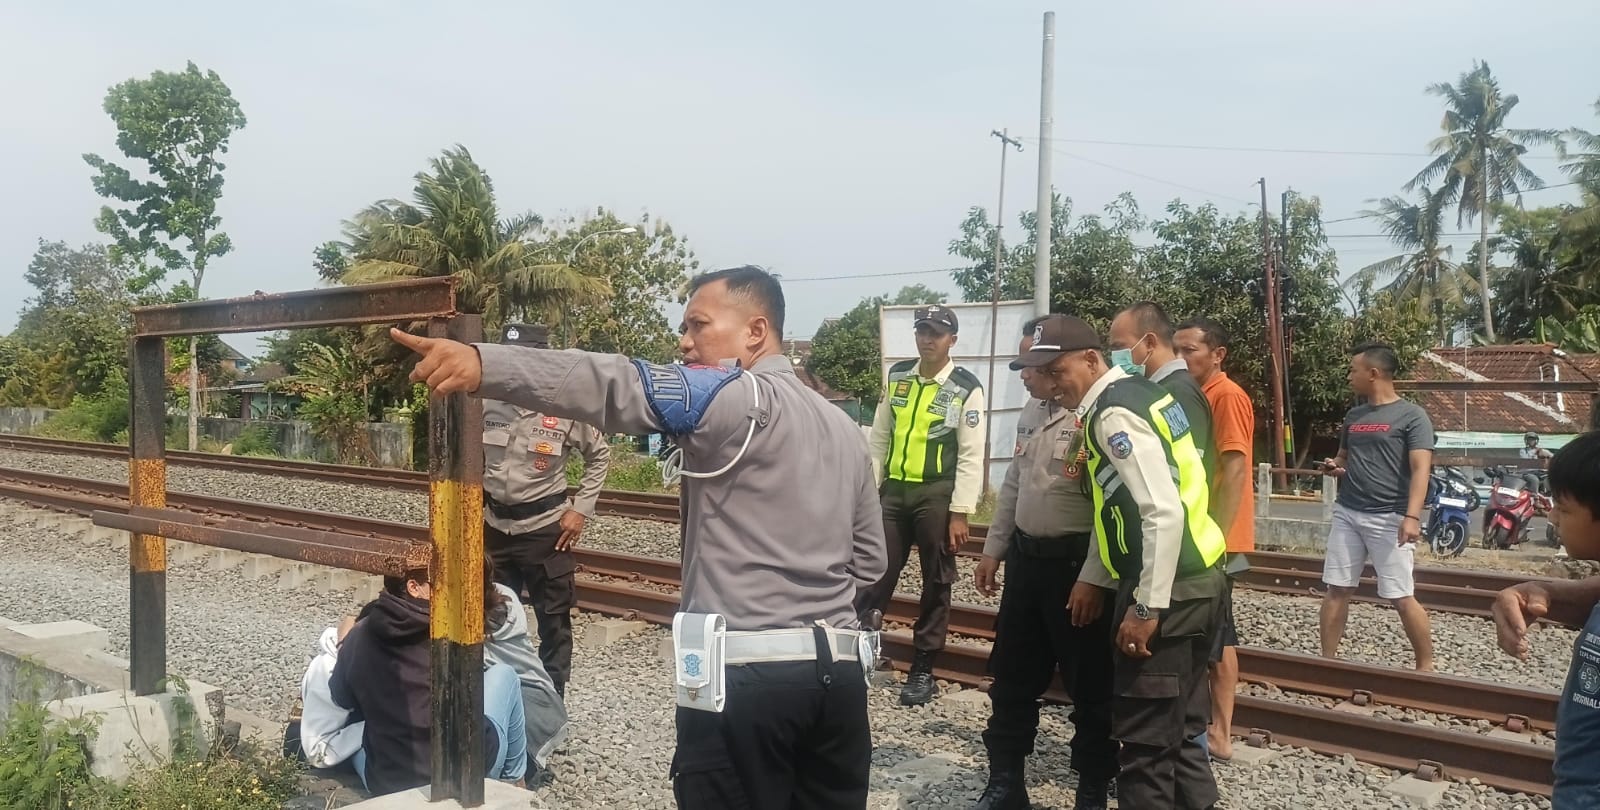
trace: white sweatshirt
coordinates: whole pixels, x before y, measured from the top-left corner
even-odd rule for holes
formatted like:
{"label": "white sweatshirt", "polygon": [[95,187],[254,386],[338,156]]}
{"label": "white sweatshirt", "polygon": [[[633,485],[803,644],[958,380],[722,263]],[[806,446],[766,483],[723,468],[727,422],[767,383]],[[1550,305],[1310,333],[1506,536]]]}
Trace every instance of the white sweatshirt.
{"label": "white sweatshirt", "polygon": [[365,722],[348,723],[351,712],[335,704],[330,695],[329,680],[337,659],[338,641],[336,627],[327,627],[319,639],[319,654],[312,659],[302,680],[301,689],[302,705],[301,742],[309,765],[314,768],[327,768],[335,766],[352,756],[361,748]]}

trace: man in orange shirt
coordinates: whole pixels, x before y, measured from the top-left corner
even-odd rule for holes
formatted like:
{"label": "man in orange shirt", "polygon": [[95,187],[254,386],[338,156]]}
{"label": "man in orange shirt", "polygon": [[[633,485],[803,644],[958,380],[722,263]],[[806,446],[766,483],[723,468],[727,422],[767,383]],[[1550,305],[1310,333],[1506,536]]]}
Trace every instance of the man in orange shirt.
{"label": "man in orange shirt", "polygon": [[[1250,396],[1221,369],[1229,350],[1230,336],[1217,322],[1200,316],[1178,325],[1174,342],[1191,375],[1199,382],[1212,410],[1213,440],[1217,456],[1209,510],[1214,521],[1224,529],[1229,554],[1228,569],[1231,573],[1246,567],[1241,555],[1254,550],[1254,496],[1250,471],[1253,455],[1254,411]],[[1212,722],[1208,730],[1207,746],[1212,757],[1224,761],[1232,757],[1231,724],[1238,678],[1237,636],[1232,607],[1231,581],[1222,601],[1223,617],[1219,623],[1211,676]]]}

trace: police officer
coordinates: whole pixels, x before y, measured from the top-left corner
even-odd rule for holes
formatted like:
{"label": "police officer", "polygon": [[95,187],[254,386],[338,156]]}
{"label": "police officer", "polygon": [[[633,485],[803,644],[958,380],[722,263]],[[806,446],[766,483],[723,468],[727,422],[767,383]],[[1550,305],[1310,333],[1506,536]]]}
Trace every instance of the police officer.
{"label": "police officer", "polygon": [[683,672],[690,667],[703,675],[709,662],[679,654],[678,745],[671,768],[679,808],[865,808],[872,746],[866,708],[867,689],[854,604],[858,593],[881,579],[886,567],[882,520],[865,441],[849,416],[803,385],[782,351],[784,297],[777,279],[757,267],[740,267],[693,278],[679,345],[687,365],[658,365],[614,355],[458,343],[391,332],[395,340],[423,355],[412,376],[439,393],[473,392],[620,433],[664,432],[682,451],[667,466],[682,465],[682,618],[720,616],[726,621],[724,666],[711,673],[725,676],[720,712],[685,707]]}
{"label": "police officer", "polygon": [[[973,810],[1025,810],[1030,806],[1024,783],[1024,760],[1033,750],[1040,718],[1040,699],[1058,669],[1072,701],[1072,767],[1080,773],[1074,807],[1085,810],[1105,809],[1109,785],[1116,773],[1116,745],[1111,738],[1111,655],[1105,590],[1086,588],[1069,607],[1069,595],[1083,570],[1103,588],[1112,585],[1102,565],[1084,569],[1085,560],[1094,549],[1092,505],[1081,487],[1083,471],[1076,415],[1056,402],[1052,383],[1036,368],[1023,368],[1020,375],[1030,397],[1019,417],[1016,446],[975,576],[975,587],[986,596],[994,594],[996,569],[1005,560],[1006,571],[990,665],[995,680],[989,691],[992,711],[984,737],[990,764],[989,783]],[[1019,351],[1022,356],[1030,350],[1045,317],[1026,323]]]}
{"label": "police officer", "polygon": [[938,695],[932,674],[936,654],[944,648],[956,574],[955,554],[969,537],[968,519],[981,497],[986,421],[984,395],[977,377],[951,360],[950,351],[957,341],[958,318],[947,306],[930,305],[914,311],[914,327],[919,359],[896,363],[889,369],[885,398],[878,407],[869,440],[881,494],[890,569],[861,605],[861,613],[886,610],[913,546],[918,550],[922,582],[919,616],[913,629],[915,654],[909,676],[899,698],[903,705],[923,705]]}
{"label": "police officer", "polygon": [[1177,354],[1175,344],[1176,327],[1163,308],[1152,301],[1142,301],[1123,310],[1114,317],[1108,335],[1112,365],[1133,376],[1143,376],[1165,388],[1182,407],[1187,417],[1197,451],[1201,454],[1208,482],[1212,480],[1216,458],[1212,415],[1209,402],[1201,386],[1188,371],[1187,362]]}
{"label": "police officer", "polygon": [[[576,559],[571,550],[593,513],[607,474],[610,450],[601,432],[589,425],[490,399],[484,401],[484,544],[494,564],[497,580],[520,595],[525,588],[536,619],[541,660],[562,697],[570,676],[573,643],[571,613],[576,601],[575,581]],[[548,349],[548,326],[510,323],[502,330],[502,344]],[[585,467],[575,498],[567,499],[566,461],[571,450],[581,454]]]}
{"label": "police officer", "polygon": [[1122,807],[1194,810],[1211,807],[1219,796],[1202,741],[1209,717],[1208,665],[1224,575],[1218,564],[1226,550],[1224,536],[1208,514],[1208,493],[1202,464],[1181,405],[1159,385],[1106,365],[1097,333],[1082,320],[1053,315],[1042,324],[1035,345],[1016,362],[1021,366],[1047,369],[1062,401],[1079,403],[1100,560],[1117,583],[1112,721],[1113,735],[1120,742],[1118,792]]}

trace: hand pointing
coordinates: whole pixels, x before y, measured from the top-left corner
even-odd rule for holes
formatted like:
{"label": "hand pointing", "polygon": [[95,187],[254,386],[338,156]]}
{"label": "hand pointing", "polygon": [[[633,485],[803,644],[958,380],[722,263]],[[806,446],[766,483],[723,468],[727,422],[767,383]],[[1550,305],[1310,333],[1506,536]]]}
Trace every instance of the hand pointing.
{"label": "hand pointing", "polygon": [[460,392],[471,393],[477,390],[481,382],[482,364],[477,349],[470,345],[451,340],[415,336],[392,327],[389,334],[394,341],[420,355],[421,359],[409,375],[412,381],[425,383],[432,393],[442,395]]}

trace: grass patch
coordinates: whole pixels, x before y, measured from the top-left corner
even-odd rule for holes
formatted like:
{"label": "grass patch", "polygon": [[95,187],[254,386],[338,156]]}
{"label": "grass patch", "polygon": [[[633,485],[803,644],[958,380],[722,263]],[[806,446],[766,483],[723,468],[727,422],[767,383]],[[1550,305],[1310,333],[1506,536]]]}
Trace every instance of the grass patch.
{"label": "grass patch", "polygon": [[[658,493],[670,491],[662,486],[660,466],[656,458],[635,453],[622,451],[613,446],[604,488],[624,491]],[[566,475],[569,486],[577,486],[582,477],[583,463],[581,456],[574,454],[568,457]]]}

